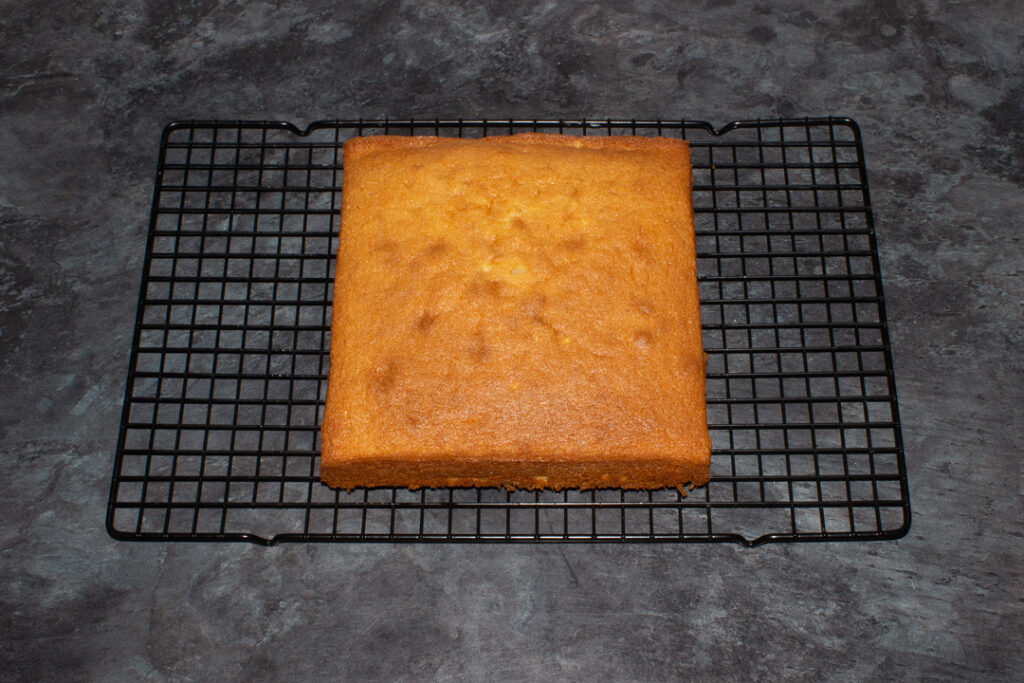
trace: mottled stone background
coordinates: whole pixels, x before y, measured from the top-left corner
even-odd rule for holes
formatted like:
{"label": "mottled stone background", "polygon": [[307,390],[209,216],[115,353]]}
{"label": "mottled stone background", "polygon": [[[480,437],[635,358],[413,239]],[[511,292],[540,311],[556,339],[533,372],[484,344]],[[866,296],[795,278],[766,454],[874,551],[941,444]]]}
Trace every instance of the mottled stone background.
{"label": "mottled stone background", "polygon": [[[284,3],[10,0],[0,5],[0,668],[0,679],[300,680],[320,673],[347,680],[601,680],[915,679],[1008,680],[1024,671],[1024,509],[1024,335],[1024,2],[663,2],[547,3],[480,2]],[[726,121],[750,116],[852,115],[863,127],[893,342],[915,519],[910,535],[897,542],[768,546],[753,551],[730,546],[467,546],[130,544],[108,539],[103,522],[124,387],[159,133],[170,119],[198,117],[286,119],[301,125],[320,118],[392,116],[663,117]]]}

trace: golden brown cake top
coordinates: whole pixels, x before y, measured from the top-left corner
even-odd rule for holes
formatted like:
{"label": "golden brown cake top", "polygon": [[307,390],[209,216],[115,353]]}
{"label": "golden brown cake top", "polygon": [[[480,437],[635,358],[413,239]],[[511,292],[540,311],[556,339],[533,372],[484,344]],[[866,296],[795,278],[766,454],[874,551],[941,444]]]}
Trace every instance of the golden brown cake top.
{"label": "golden brown cake top", "polygon": [[345,145],[344,203],[333,310],[331,364],[323,439],[323,462],[380,457],[462,460],[593,460],[633,457],[706,459],[709,447],[704,407],[704,376],[696,282],[688,147],[682,140],[634,137],[577,137],[526,134],[475,140],[387,136],[350,139]]}

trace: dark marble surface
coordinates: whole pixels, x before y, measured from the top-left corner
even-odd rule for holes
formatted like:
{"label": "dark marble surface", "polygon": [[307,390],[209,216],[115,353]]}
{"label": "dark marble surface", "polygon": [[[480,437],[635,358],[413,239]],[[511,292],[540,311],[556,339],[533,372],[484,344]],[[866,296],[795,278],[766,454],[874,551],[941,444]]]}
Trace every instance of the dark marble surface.
{"label": "dark marble surface", "polygon": [[[804,678],[840,680],[1011,679],[1024,670],[1024,543],[1021,536],[1024,486],[1024,242],[1024,6],[1021,2],[539,3],[365,3],[85,2],[11,0],[0,7],[0,575],[0,679],[299,680],[321,674],[348,680],[623,680]],[[176,118],[277,118],[304,124],[315,119],[358,116],[687,117],[720,123],[749,116],[852,115],[863,127],[890,320],[915,518],[910,534],[897,542],[768,546],[474,546],[129,544],[109,539],[103,521],[126,372],[159,132]]]}

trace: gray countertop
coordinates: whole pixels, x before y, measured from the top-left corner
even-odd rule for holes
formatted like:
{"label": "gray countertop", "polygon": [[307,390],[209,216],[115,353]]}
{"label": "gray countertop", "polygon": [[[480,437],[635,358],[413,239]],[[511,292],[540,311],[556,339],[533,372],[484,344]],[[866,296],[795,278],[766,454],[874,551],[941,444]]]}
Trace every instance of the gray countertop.
{"label": "gray countertop", "polygon": [[[1024,362],[1024,3],[958,2],[613,3],[260,3],[68,2],[11,1],[0,9],[0,483],[0,679],[296,680],[324,676],[346,680],[626,680],[803,678],[841,680],[1010,679],[1024,671],[1024,514]],[[281,119],[304,125],[314,119],[384,117],[661,117],[711,120],[814,115],[851,115],[863,129],[900,401],[914,520],[908,536],[890,542],[770,545],[751,550],[731,545],[285,545],[125,543],[109,539],[103,523],[120,416],[160,131],[168,121],[186,118]]]}

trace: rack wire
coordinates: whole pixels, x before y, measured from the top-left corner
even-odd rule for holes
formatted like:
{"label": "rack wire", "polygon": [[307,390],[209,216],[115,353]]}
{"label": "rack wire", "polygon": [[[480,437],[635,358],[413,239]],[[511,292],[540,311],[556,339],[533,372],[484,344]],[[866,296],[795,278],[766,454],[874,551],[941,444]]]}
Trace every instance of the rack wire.
{"label": "rack wire", "polygon": [[[908,532],[910,505],[881,280],[860,132],[854,120],[831,118],[735,122],[718,129],[703,121],[432,120],[316,122],[304,130],[284,122],[196,121],[171,123],[162,135],[138,311],[107,515],[108,533],[123,540],[249,541],[268,545],[286,541],[601,541],[738,542],[750,546],[773,541],[892,539]],[[502,489],[373,489],[335,492],[318,480],[319,438],[328,363],[330,308],[343,168],[341,144],[351,136],[376,134],[484,136],[530,131],[580,135],[676,136],[690,140],[693,159],[699,285],[707,368],[707,408],[713,447],[710,484],[682,496],[676,491],[506,491]]]}

